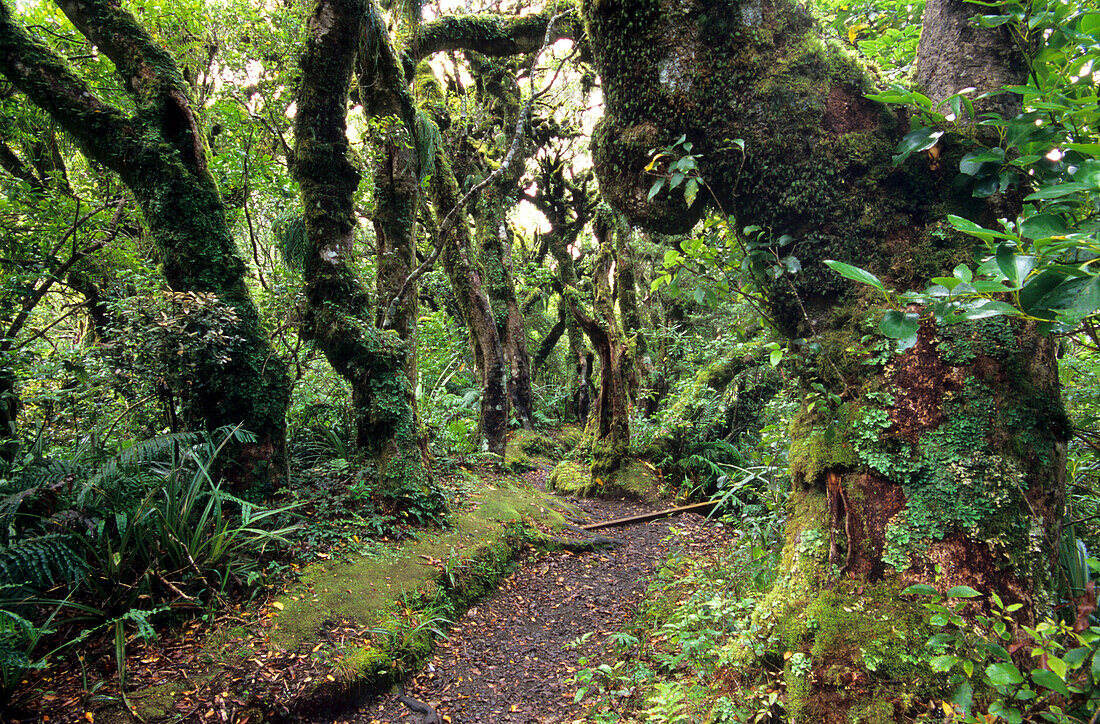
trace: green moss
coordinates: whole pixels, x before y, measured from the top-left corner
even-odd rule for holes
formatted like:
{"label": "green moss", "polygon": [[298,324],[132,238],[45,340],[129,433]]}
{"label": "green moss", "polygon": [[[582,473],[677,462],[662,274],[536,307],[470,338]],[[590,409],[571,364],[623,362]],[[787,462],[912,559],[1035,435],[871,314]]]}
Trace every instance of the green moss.
{"label": "green moss", "polygon": [[807,486],[819,483],[825,471],[847,468],[857,464],[858,456],[851,440],[849,427],[844,423],[849,413],[845,407],[842,418],[825,423],[823,417],[813,412],[803,412],[792,421],[791,430],[792,441],[789,454],[789,463],[792,479],[798,484]]}
{"label": "green moss", "polygon": [[614,472],[603,486],[605,492],[623,492],[631,496],[643,499],[656,500],[660,482],[659,477],[651,464],[634,458],[630,458],[621,462]]}
{"label": "green moss", "polygon": [[825,713],[820,707],[836,707],[837,700],[817,701],[806,682],[812,676],[818,690],[847,691],[854,680],[862,682],[853,700],[841,695],[843,704],[856,704],[849,712],[849,722],[895,722],[895,701],[906,705],[940,693],[941,677],[930,672],[923,646],[931,632],[926,620],[926,612],[919,604],[901,600],[899,587],[896,583],[862,584],[858,587],[849,582],[818,593],[802,608],[789,612],[782,624],[784,645],[789,651],[802,652],[812,663],[812,672],[797,672],[787,666],[788,710],[796,723],[822,721]]}
{"label": "green moss", "polygon": [[510,470],[520,472],[534,469],[540,465],[556,459],[560,459],[563,453],[562,446],[550,436],[535,431],[519,429],[511,433],[505,455],[505,467]]}
{"label": "green moss", "polygon": [[551,472],[547,480],[547,489],[566,496],[585,497],[592,495],[596,491],[598,484],[584,467],[577,463],[569,461],[564,461],[556,466]]}

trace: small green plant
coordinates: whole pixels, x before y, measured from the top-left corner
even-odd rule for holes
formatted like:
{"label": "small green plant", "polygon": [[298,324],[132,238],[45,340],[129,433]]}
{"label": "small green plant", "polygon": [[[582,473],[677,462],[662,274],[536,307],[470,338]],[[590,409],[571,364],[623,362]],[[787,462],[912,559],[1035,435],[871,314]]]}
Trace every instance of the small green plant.
{"label": "small green plant", "polygon": [[[957,586],[941,594],[932,586],[921,584],[908,587],[903,593],[929,597],[922,605],[931,612],[930,623],[941,630],[926,642],[933,655],[928,662],[932,671],[946,674],[955,691],[942,707],[954,721],[982,724],[1000,719],[1013,724],[1031,720],[1073,724],[1095,721],[1094,714],[1100,706],[1100,627],[1070,624],[1047,619],[1032,627],[1020,625],[1013,617],[1023,604],[1005,604],[995,592],[988,595],[988,612],[966,610],[971,601],[983,595],[968,586]],[[1033,662],[1021,670],[1024,650]]]}

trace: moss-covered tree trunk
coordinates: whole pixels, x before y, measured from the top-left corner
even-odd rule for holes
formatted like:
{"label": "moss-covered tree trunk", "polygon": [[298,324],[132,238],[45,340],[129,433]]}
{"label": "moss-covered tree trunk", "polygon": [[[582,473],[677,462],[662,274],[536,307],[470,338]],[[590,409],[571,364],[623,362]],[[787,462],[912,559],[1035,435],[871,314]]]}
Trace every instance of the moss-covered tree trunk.
{"label": "moss-covered tree trunk", "polygon": [[308,308],[304,326],[336,371],[352,385],[358,445],[376,461],[382,497],[424,519],[441,515],[443,502],[426,466],[405,368],[406,344],[395,331],[382,331],[369,322],[368,294],[350,264],[356,228],[352,199],[360,177],[348,159],[346,128],[347,97],[354,59],[368,6],[366,0],[319,0],[309,18],[294,128],[296,144],[294,172],[301,189],[307,238],[304,271]]}
{"label": "moss-covered tree trunk", "polygon": [[225,332],[237,338],[227,361],[212,360],[194,371],[184,409],[192,421],[211,429],[240,424],[257,435],[257,443],[242,446],[235,453],[235,465],[227,471],[238,482],[267,478],[283,455],[288,387],[284,365],[272,350],[244,282],[245,266],[230,232],[222,199],[207,165],[205,144],[190,105],[187,87],[174,60],[127,12],[109,0],[63,0],[58,4],[72,22],[113,64],[136,108],[131,115],[103,102],[58,53],[20,28],[7,5],[0,2],[0,72],[71,134],[86,155],[117,172],[137,199],[160,256],[166,280],[175,291],[212,292],[236,313],[237,323]]}
{"label": "moss-covered tree trunk", "polygon": [[[485,289],[492,307],[509,372],[508,387],[515,417],[524,429],[533,429],[534,425],[531,379],[531,361],[527,346],[526,325],[515,292],[515,284],[511,266],[511,244],[509,238],[511,233],[506,224],[506,210],[501,185],[508,182],[513,174],[507,174],[503,181],[486,189],[476,206],[477,236],[479,259],[486,275]],[[515,164],[521,171],[523,165]]]}
{"label": "moss-covered tree trunk", "polygon": [[635,254],[631,247],[632,234],[629,230],[624,229],[616,236],[615,293],[622,322],[623,332],[631,347],[634,366],[629,372],[629,388],[632,399],[640,405],[645,417],[651,417],[656,413],[660,400],[659,375],[650,355],[644,334],[643,323],[637,300],[637,279]]}
{"label": "moss-covered tree trunk", "polygon": [[415,333],[419,301],[416,284],[406,289],[405,284],[416,264],[416,225],[420,199],[420,150],[422,142],[418,137],[416,112],[404,73],[377,10],[372,8],[369,12],[361,40],[357,63],[358,94],[366,116],[381,123],[373,141],[378,151],[375,165],[372,169],[375,206],[373,220],[377,249],[376,283],[379,302],[376,323],[382,326],[389,301],[405,290],[402,300],[392,311],[389,324],[407,344],[405,368],[412,392],[417,382]]}
{"label": "moss-covered tree trunk", "polygon": [[823,265],[830,257],[870,269],[896,289],[919,288],[931,277],[971,259],[971,242],[941,221],[947,211],[991,225],[1002,199],[980,200],[952,185],[965,138],[945,136],[937,151],[895,167],[890,157],[909,124],[896,112],[865,99],[873,77],[822,33],[808,10],[788,0],[586,1],[583,10],[605,91],[605,116],[594,134],[594,157],[604,196],[637,224],[670,232],[683,232],[705,211],[703,193],[689,209],[679,190],[648,200],[650,151],[688,136],[703,178],[738,225],[758,224],[772,240],[788,235],[792,242],[775,250],[798,257],[803,273],[783,276],[768,289],[769,309],[784,333],[813,338],[823,346],[805,383],[822,382],[830,394],[810,399],[792,427],[792,491],[782,574],[755,617],[765,633],[777,635],[782,651],[799,652],[798,667],[787,664],[788,710],[795,722],[903,721],[914,698],[942,696],[928,670],[902,654],[922,645],[922,609],[898,596],[906,585],[919,582],[942,588],[962,584],[1025,605],[1019,615],[1025,621],[1049,607],[1062,510],[1067,423],[1059,395],[1053,342],[1023,324],[1002,319],[939,327],[925,318],[916,345],[899,355],[876,327],[885,311],[867,288],[853,286]]}
{"label": "moss-covered tree trunk", "polygon": [[[452,226],[448,233],[441,256],[457,302],[469,331],[471,344],[480,376],[481,402],[479,422],[479,433],[483,445],[488,451],[504,457],[510,413],[510,400],[508,390],[508,370],[496,319],[486,292],[483,271],[478,263],[464,212],[459,210],[460,217]],[[459,201],[459,189],[449,159],[440,151],[436,157],[436,171],[431,177],[430,192],[434,206],[441,218],[456,207]]]}
{"label": "moss-covered tree trunk", "polygon": [[629,403],[630,377],[633,371],[633,357],[630,343],[624,334],[616,313],[611,278],[616,259],[614,254],[618,229],[613,228],[612,215],[609,210],[596,218],[595,231],[600,246],[593,272],[594,298],[591,313],[584,309],[575,288],[565,290],[565,297],[578,324],[588,338],[600,359],[600,385],[593,418],[589,423],[592,439],[592,477],[610,482],[628,455],[630,442]]}

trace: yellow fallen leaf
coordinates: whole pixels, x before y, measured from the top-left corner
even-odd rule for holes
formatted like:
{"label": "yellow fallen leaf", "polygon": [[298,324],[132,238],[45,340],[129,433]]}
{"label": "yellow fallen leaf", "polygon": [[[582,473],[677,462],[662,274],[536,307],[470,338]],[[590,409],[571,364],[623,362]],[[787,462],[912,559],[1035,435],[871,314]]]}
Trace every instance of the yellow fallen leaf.
{"label": "yellow fallen leaf", "polygon": [[278,610],[284,610],[284,604],[278,601],[276,601],[271,604],[273,608],[277,609]]}

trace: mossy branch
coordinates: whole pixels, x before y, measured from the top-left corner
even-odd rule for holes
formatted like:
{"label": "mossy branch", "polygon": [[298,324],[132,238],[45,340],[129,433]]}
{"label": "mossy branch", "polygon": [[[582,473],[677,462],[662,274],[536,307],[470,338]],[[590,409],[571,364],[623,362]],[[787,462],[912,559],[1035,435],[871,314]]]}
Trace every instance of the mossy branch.
{"label": "mossy branch", "polygon": [[84,152],[92,158],[112,168],[119,168],[138,153],[140,146],[133,138],[136,134],[128,133],[133,122],[125,113],[99,99],[87,84],[73,72],[68,62],[45,43],[31,36],[14,18],[7,4],[0,1],[0,72],[33,102],[47,112],[74,137]]}
{"label": "mossy branch", "polygon": [[[438,52],[465,50],[475,51],[488,56],[509,56],[541,51],[548,43],[563,39],[580,39],[583,35],[583,25],[575,12],[575,2],[559,3],[538,13],[512,17],[491,13],[471,15],[451,15],[419,26],[411,50],[411,55],[418,61]],[[546,31],[549,26],[552,32],[548,37]],[[565,18],[564,22],[554,22],[560,18]],[[569,6],[564,12],[560,6]]]}
{"label": "mossy branch", "polygon": [[[392,326],[395,313],[407,295],[422,276],[432,268],[442,252],[452,229],[462,212],[471,200],[507,172],[517,155],[525,135],[524,130],[529,118],[535,101],[551,89],[561,68],[560,64],[558,70],[545,87],[537,93],[533,92],[525,104],[515,124],[512,141],[504,158],[499,167],[468,191],[448,212],[439,225],[438,236],[434,249],[427,259],[410,274],[395,297],[389,303],[383,317],[382,328],[387,329]],[[542,44],[532,59],[528,75],[533,78],[533,69],[539,55],[550,44],[554,25],[562,18],[574,13],[573,8],[550,18],[545,27]]]}

